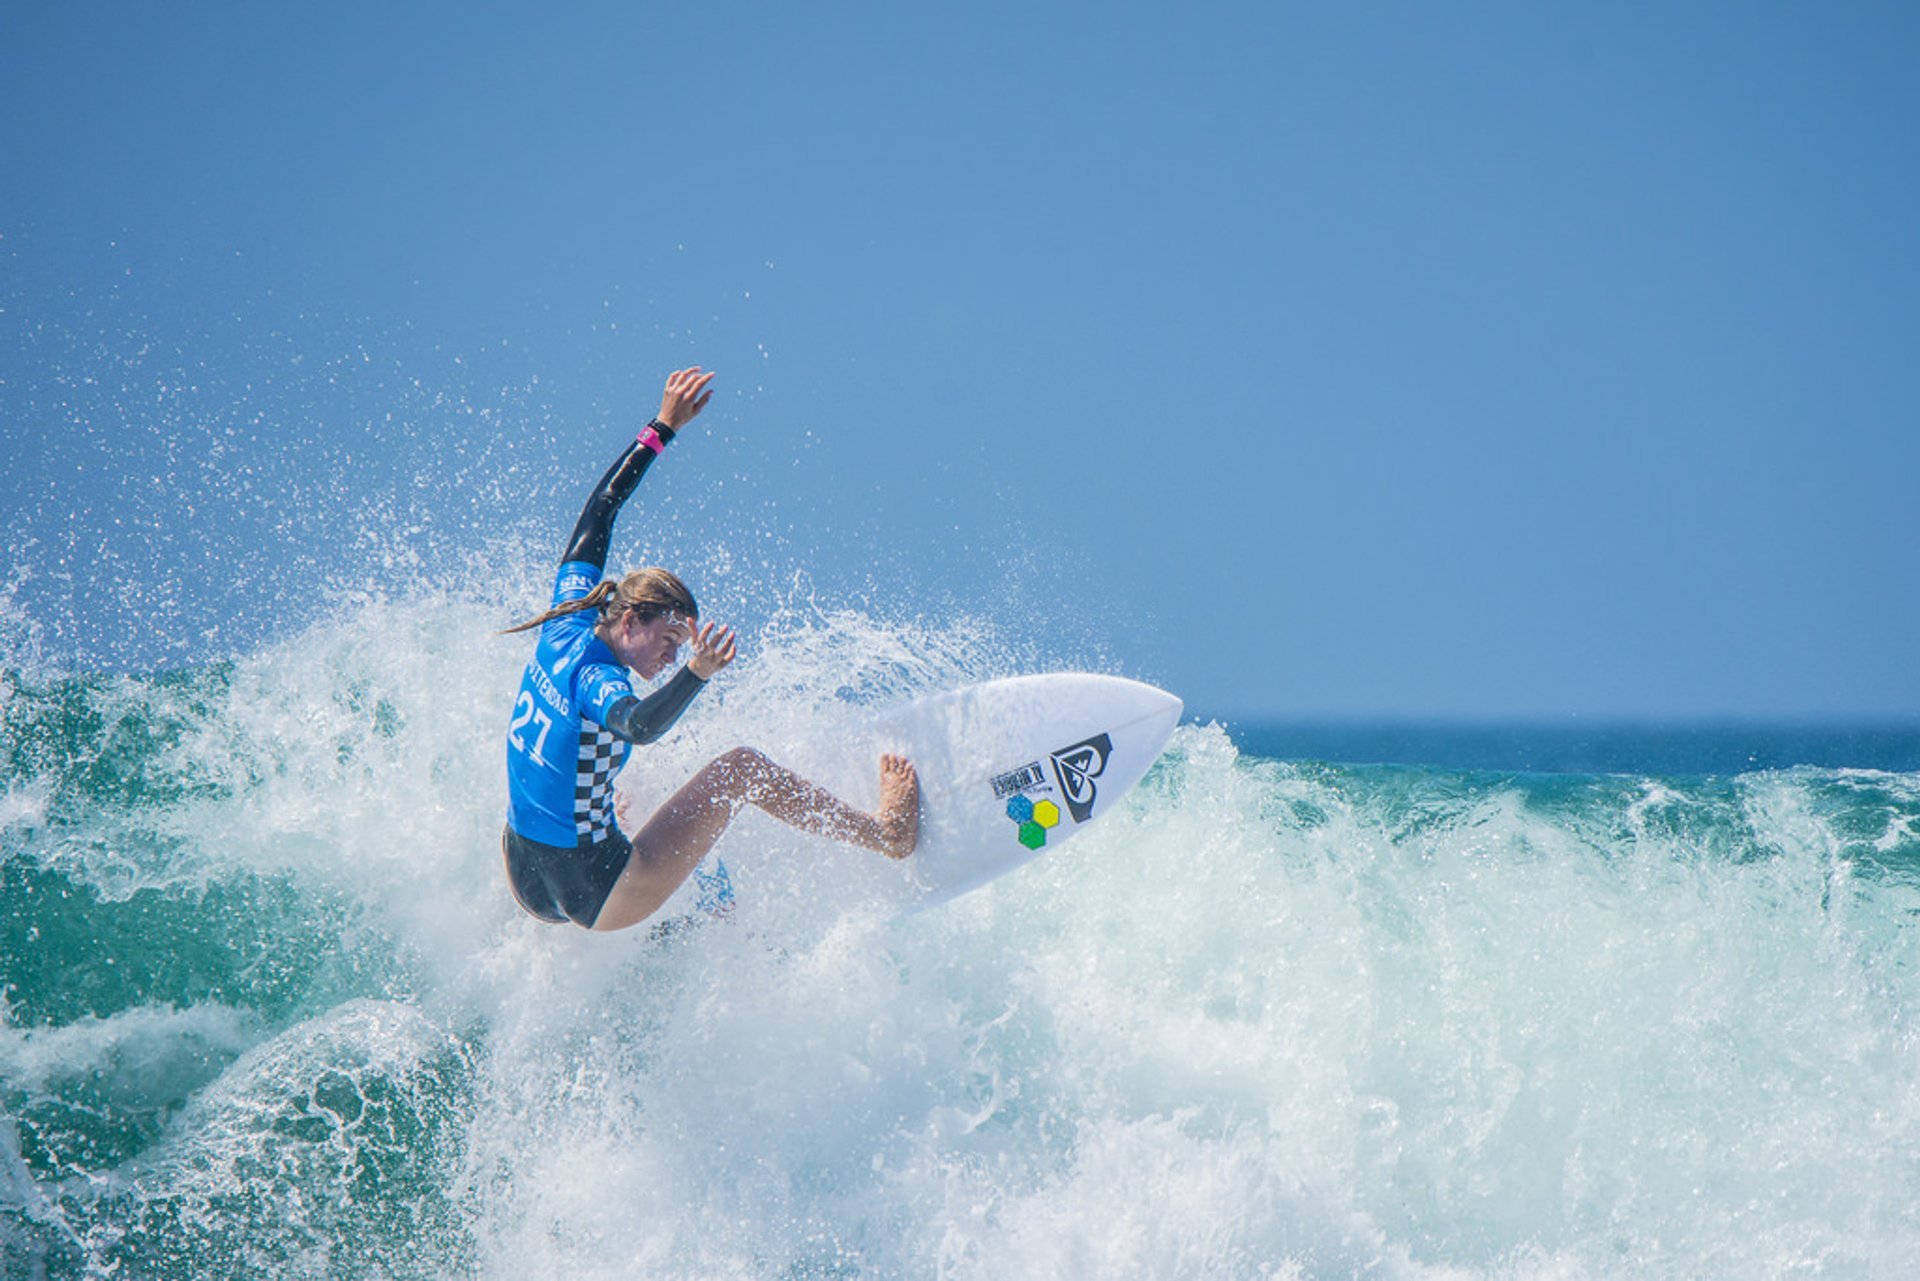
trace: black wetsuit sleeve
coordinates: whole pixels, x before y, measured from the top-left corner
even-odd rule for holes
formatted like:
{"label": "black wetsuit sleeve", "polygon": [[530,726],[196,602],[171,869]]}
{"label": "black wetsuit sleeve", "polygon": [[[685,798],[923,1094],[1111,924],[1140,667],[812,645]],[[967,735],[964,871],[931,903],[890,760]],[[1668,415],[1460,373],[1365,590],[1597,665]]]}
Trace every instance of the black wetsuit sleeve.
{"label": "black wetsuit sleeve", "polygon": [[[604,569],[615,518],[657,456],[654,451],[635,440],[612,465],[592,493],[578,520],[561,563],[584,562]],[[653,425],[662,443],[671,441],[675,432],[656,421]]]}
{"label": "black wetsuit sleeve", "polygon": [[706,683],[684,665],[665,685],[643,698],[629,697],[618,700],[607,713],[606,729],[628,742],[646,744],[655,741],[671,727]]}

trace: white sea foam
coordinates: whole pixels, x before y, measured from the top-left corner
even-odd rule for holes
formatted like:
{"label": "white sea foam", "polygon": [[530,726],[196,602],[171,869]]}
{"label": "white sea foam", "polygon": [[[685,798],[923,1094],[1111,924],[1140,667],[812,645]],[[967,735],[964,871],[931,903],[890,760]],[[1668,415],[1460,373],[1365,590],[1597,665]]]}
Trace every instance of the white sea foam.
{"label": "white sea foam", "polygon": [[248,1012],[212,1002],[183,1009],[164,1006],[138,1006],[104,1018],[89,1016],[61,1026],[13,1027],[0,1020],[0,1078],[12,1090],[43,1094],[75,1080],[87,1080],[91,1090],[110,1101],[123,1095],[143,1100],[183,1099],[217,1073],[219,1061],[235,1056],[258,1037],[258,1020]]}
{"label": "white sea foam", "polygon": [[[1169,756],[1116,814],[1053,856],[941,910],[892,925],[853,892],[886,863],[746,816],[722,845],[741,899],[739,920],[662,942],[537,925],[511,906],[499,869],[504,711],[527,644],[487,634],[516,609],[435,591],[404,602],[344,602],[306,633],[238,663],[226,702],[175,749],[211,787],[139,820],[212,879],[272,874],[354,907],[341,949],[379,975],[375,997],[304,1012],[197,1088],[152,1149],[124,1164],[87,1220],[94,1260],[142,1256],[172,1230],[218,1261],[271,1261],[278,1275],[329,1275],[348,1241],[375,1274],[507,1277],[1516,1277],[1892,1275],[1920,1252],[1920,1108],[1910,886],[1861,862],[1893,856],[1912,795],[1814,772],[1754,776],[1712,790],[1613,778],[1563,790],[1428,771],[1347,771],[1242,758],[1219,727],[1182,727]],[[668,739],[637,754],[624,785],[646,806],[716,752],[749,741],[868,801],[873,762],[835,756],[834,741],[878,702],[1042,664],[982,624],[910,626],[798,606],[765,630]],[[104,1058],[104,1023],[0,1040],[0,1063],[45,1085]],[[65,866],[123,892],[104,856],[75,853]],[[165,889],[165,859],[134,853],[146,886]],[[234,1021],[225,1045],[269,1031]]]}
{"label": "white sea foam", "polygon": [[22,783],[17,780],[9,780],[0,796],[0,831],[15,827],[32,827],[44,822],[49,789],[36,781]]}

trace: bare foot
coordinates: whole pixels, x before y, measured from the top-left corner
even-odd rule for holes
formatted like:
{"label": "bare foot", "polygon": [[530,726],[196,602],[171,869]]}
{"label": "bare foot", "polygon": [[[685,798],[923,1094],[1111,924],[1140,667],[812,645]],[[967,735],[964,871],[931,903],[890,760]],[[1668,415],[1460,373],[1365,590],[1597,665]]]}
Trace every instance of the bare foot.
{"label": "bare foot", "polygon": [[918,843],[920,790],[916,770],[905,757],[888,754],[880,758],[880,804],[876,815],[885,843],[881,851],[892,859],[906,858]]}

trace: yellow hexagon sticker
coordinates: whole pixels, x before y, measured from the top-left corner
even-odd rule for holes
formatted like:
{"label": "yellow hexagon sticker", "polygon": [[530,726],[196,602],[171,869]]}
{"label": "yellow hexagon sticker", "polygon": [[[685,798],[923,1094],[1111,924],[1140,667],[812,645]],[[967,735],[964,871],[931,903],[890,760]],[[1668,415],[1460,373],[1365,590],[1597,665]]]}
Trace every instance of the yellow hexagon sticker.
{"label": "yellow hexagon sticker", "polygon": [[1060,819],[1060,812],[1057,806],[1051,800],[1042,800],[1033,805],[1032,820],[1044,828],[1050,829],[1056,826]]}

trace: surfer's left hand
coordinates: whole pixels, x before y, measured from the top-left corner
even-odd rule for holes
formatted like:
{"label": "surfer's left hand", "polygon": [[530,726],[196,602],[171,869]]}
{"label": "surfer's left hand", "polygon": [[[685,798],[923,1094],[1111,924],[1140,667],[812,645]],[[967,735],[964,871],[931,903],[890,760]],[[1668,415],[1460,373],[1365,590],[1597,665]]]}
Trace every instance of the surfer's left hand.
{"label": "surfer's left hand", "polygon": [[657,420],[677,432],[702,411],[712,396],[711,386],[716,374],[696,366],[672,372],[666,381]]}
{"label": "surfer's left hand", "polygon": [[686,665],[701,679],[708,680],[733,661],[736,650],[736,638],[729,627],[713,623],[705,623],[691,636],[689,642],[693,652]]}

